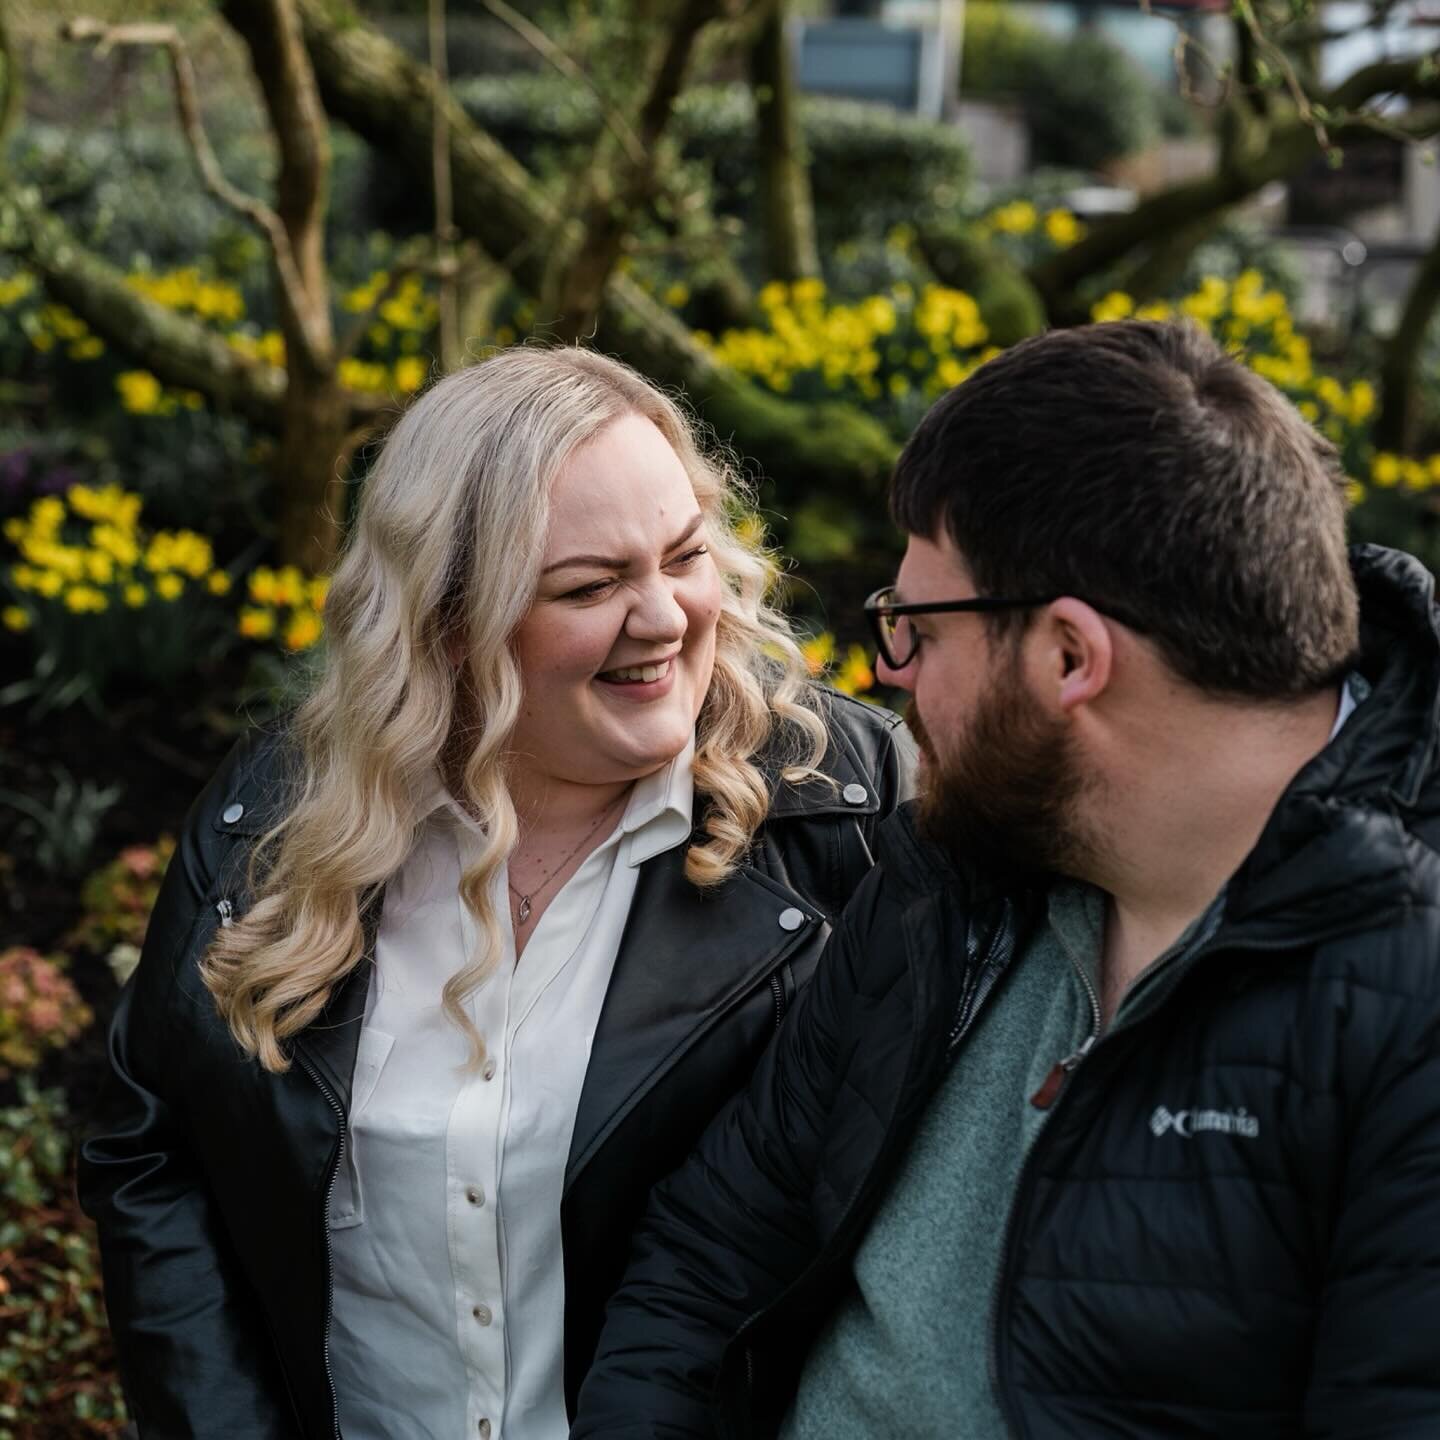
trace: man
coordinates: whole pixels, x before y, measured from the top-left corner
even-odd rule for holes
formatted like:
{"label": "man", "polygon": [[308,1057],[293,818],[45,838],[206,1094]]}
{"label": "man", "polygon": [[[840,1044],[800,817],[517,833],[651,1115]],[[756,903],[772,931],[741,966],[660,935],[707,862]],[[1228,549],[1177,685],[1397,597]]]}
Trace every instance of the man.
{"label": "man", "polygon": [[1192,328],[1125,322],[1040,336],[1003,354],[934,406],[898,461],[891,504],[910,540],[895,589],[872,598],[884,680],[912,691],[927,767],[919,816],[902,811],[879,834],[878,864],[840,921],[819,971],[746,1091],[709,1131],[696,1157],[656,1191],[581,1400],[574,1436],[965,1437],[1413,1437],[1440,1435],[1440,790],[1436,778],[1440,669],[1431,577],[1410,557],[1369,547],[1345,556],[1342,478],[1334,452],[1275,391]]}

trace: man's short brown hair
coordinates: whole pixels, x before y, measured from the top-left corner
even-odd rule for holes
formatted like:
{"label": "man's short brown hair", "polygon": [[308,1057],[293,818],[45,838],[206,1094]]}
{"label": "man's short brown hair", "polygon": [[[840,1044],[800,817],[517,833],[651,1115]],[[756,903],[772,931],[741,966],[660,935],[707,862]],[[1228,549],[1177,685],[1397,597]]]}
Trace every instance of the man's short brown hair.
{"label": "man's short brown hair", "polygon": [[1358,646],[1358,601],[1346,554],[1344,477],[1336,452],[1274,388],[1191,324],[1128,321],[1052,332],[1015,345],[942,397],[925,416],[898,460],[891,491],[892,513],[904,530],[934,538],[943,530],[959,548],[982,596],[1072,595],[1135,619],[1178,675],[1204,690],[1264,698],[1304,695],[1338,679]]}

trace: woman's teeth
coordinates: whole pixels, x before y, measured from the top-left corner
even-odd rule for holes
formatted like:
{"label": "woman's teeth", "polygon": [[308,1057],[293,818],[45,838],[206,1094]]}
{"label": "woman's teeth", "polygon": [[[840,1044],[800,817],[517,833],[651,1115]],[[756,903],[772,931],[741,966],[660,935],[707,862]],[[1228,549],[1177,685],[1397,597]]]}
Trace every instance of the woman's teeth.
{"label": "woman's teeth", "polygon": [[658,665],[647,665],[611,670],[603,673],[602,678],[615,681],[651,683],[665,676],[668,672],[671,663],[668,659]]}

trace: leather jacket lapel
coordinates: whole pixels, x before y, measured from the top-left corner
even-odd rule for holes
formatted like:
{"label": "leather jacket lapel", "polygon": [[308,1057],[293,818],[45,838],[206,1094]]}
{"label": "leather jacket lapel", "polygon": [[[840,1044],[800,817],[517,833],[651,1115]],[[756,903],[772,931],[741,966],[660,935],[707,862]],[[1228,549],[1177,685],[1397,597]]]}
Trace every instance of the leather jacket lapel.
{"label": "leather jacket lapel", "polygon": [[[619,1122],[664,1076],[693,1041],[813,933],[823,918],[809,903],[775,881],[743,867],[717,890],[702,893],[684,877],[685,846],[680,846],[644,863],[595,1035],[575,1122],[565,1180],[566,1191]],[[798,911],[803,920],[787,929],[794,917],[786,911]]]}

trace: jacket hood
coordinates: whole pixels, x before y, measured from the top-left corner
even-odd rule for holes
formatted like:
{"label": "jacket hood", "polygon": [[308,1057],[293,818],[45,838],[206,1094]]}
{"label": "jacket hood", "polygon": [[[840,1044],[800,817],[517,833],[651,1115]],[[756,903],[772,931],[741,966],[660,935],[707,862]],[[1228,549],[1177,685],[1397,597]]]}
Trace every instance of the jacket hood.
{"label": "jacket hood", "polygon": [[1298,931],[1318,938],[1366,928],[1393,909],[1436,894],[1440,881],[1440,779],[1437,775],[1437,737],[1440,733],[1440,639],[1434,605],[1434,578],[1413,556],[1375,546],[1354,547],[1350,557],[1361,599],[1361,651],[1356,667],[1373,689],[1332,742],[1303,768],[1282,797],[1254,849],[1230,883],[1226,923],[1262,943],[1268,934],[1296,939]]}

